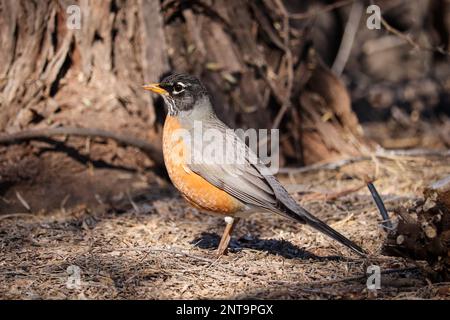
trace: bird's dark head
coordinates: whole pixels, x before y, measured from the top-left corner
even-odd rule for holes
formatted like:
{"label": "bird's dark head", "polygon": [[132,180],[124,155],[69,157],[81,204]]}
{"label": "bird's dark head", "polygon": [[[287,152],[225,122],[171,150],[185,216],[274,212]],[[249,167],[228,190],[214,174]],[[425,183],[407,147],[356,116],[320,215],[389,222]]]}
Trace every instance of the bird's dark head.
{"label": "bird's dark head", "polygon": [[173,116],[183,111],[189,111],[198,106],[201,106],[204,101],[209,101],[209,97],[206,89],[197,77],[186,74],[173,74],[163,79],[160,83],[156,83],[143,86],[144,89],[161,95],[168,107],[169,114]]}

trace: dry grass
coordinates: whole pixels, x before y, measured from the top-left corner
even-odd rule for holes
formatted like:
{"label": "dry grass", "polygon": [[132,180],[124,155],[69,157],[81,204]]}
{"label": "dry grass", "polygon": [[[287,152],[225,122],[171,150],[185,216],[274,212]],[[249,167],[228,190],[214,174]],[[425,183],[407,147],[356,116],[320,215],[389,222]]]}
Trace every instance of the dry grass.
{"label": "dry grass", "polygon": [[[231,254],[216,260],[215,249],[224,225],[221,219],[200,213],[189,207],[173,189],[161,191],[154,187],[148,189],[149,199],[134,198],[134,204],[141,209],[137,213],[133,208],[122,214],[112,210],[95,211],[82,207],[44,213],[9,215],[0,216],[0,298],[8,299],[177,299],[227,298],[360,299],[374,298],[393,299],[416,298],[449,299],[449,284],[429,284],[417,270],[407,269],[414,266],[402,259],[379,255],[386,234],[379,228],[380,218],[366,188],[332,201],[319,200],[324,192],[349,189],[361,184],[357,173],[368,173],[377,176],[375,184],[385,200],[388,210],[419,195],[424,184],[450,173],[448,160],[400,159],[381,159],[349,165],[338,171],[311,172],[283,178],[283,182],[310,191],[296,196],[307,208],[371,252],[369,259],[357,258],[341,246],[307,227],[296,224],[281,217],[259,214],[254,215],[239,224],[234,235]],[[377,264],[385,274],[382,278],[382,288],[375,292],[367,291],[365,273],[367,265]],[[66,285],[69,276],[66,270],[71,264],[81,268],[81,288],[69,289]]]}

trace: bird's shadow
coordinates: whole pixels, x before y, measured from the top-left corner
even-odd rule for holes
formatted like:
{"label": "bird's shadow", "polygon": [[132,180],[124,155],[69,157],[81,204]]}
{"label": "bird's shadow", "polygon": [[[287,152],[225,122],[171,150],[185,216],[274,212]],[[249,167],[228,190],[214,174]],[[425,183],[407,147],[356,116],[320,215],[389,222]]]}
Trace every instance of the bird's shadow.
{"label": "bird's shadow", "polygon": [[[352,259],[346,257],[334,255],[332,256],[318,256],[299,247],[286,240],[268,239],[262,239],[258,237],[251,237],[246,236],[236,239],[231,239],[229,247],[229,252],[237,252],[243,249],[250,249],[263,252],[266,252],[273,255],[278,255],[288,259],[297,259],[306,260],[310,259],[322,261],[351,261]],[[202,249],[215,249],[218,247],[220,240],[220,236],[214,233],[202,232],[200,235],[190,242],[195,246]]]}

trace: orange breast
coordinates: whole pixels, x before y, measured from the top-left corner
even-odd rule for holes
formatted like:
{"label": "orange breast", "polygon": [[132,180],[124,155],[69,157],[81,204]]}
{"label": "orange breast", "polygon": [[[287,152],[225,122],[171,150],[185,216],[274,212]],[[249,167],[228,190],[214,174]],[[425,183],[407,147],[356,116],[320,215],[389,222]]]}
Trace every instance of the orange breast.
{"label": "orange breast", "polygon": [[189,153],[190,149],[186,145],[182,136],[188,132],[183,130],[176,117],[167,116],[164,127],[163,136],[163,151],[165,164],[169,175],[174,185],[191,204],[200,209],[214,213],[232,215],[243,208],[243,204],[236,199],[220,189],[211,184],[199,175],[191,171],[185,162],[189,159]]}

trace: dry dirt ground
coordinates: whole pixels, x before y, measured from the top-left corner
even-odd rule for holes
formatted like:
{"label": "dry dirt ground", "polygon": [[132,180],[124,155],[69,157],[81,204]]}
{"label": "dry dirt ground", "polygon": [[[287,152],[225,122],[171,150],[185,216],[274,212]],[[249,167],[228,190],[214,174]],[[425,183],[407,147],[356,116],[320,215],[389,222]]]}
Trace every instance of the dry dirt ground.
{"label": "dry dirt ground", "polygon": [[[80,204],[58,193],[59,205],[50,210],[38,209],[36,204],[49,202],[56,190],[49,191],[43,181],[34,181],[35,197],[25,189],[10,188],[0,199],[3,207],[23,209],[0,213],[0,299],[178,299],[228,298],[319,299],[402,299],[409,298],[450,299],[450,283],[432,284],[423,277],[416,265],[401,258],[382,256],[381,250],[386,234],[380,226],[381,219],[360,177],[365,174],[377,177],[375,183],[389,211],[420,196],[424,185],[449,173],[448,158],[378,157],[373,159],[343,166],[337,170],[320,170],[279,175],[286,187],[306,208],[361,245],[371,253],[368,259],[359,258],[341,246],[309,228],[274,215],[256,214],[238,224],[231,245],[231,253],[217,260],[214,252],[225,223],[220,218],[203,214],[188,206],[168,183],[148,172],[122,172],[110,182],[108,196],[94,188],[102,178],[118,169],[112,168],[91,168],[88,173],[80,171],[78,188],[95,195],[97,206],[92,203]],[[378,265],[382,273],[381,289],[372,292],[366,288],[366,270],[369,265]],[[74,282],[70,272],[75,269],[80,270],[80,283]],[[100,188],[108,190],[108,185],[101,184]],[[136,187],[130,193],[129,185]],[[39,182],[43,187],[39,193]]]}

